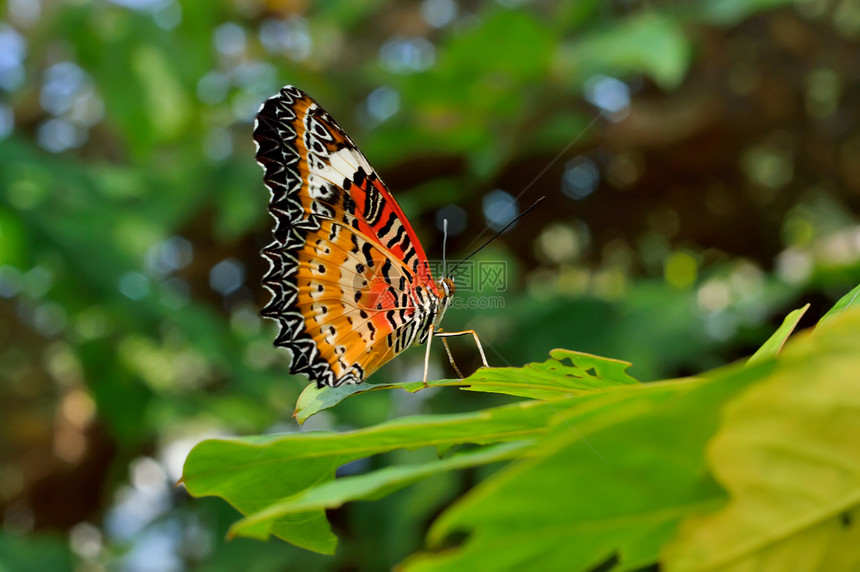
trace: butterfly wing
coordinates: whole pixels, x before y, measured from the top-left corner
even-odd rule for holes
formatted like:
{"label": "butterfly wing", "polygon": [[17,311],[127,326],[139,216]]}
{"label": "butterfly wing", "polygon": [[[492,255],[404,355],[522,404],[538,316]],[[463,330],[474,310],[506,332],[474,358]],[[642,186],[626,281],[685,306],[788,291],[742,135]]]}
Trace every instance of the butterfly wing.
{"label": "butterfly wing", "polygon": [[294,356],[290,373],[305,373],[320,386],[358,383],[416,340],[424,341],[440,297],[430,273],[426,255],[402,210],[356,146],[331,117],[308,96],[296,88],[287,86],[260,107],[253,135],[258,147],[256,158],[264,170],[264,182],[271,192],[269,211],[275,219],[274,241],[262,251],[272,266],[262,281],[273,297],[261,314],[280,322],[280,332],[274,344],[289,348]]}

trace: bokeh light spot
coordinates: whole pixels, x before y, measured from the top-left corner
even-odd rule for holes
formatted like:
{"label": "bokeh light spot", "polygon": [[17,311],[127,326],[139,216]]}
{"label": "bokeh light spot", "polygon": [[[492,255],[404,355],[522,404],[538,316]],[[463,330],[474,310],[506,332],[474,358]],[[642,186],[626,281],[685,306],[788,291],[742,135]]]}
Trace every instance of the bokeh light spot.
{"label": "bokeh light spot", "polygon": [[23,63],[26,53],[26,41],[15,29],[0,22],[0,88],[9,91],[16,91],[23,83],[25,78]]}
{"label": "bokeh light spot", "polygon": [[217,27],[214,32],[213,39],[216,50],[221,54],[228,57],[236,57],[242,54],[246,48],[246,34],[244,28],[233,22],[227,22]]}
{"label": "bokeh light spot", "polygon": [[59,153],[80,146],[87,138],[86,132],[80,127],[64,119],[55,118],[43,122],[37,129],[37,138],[41,146],[50,152]]}
{"label": "bokeh light spot", "polygon": [[[508,193],[500,189],[496,189],[486,194],[482,200],[482,210],[488,226],[495,231],[500,230],[516,218],[519,212],[516,199]],[[515,224],[510,228],[515,228]]]}
{"label": "bokeh light spot", "polygon": [[456,236],[466,230],[468,222],[468,214],[463,208],[455,204],[449,204],[437,210],[435,218],[436,226],[439,231],[443,230],[443,221],[447,219],[448,223],[448,232],[449,236]]}
{"label": "bokeh light spot", "polygon": [[0,104],[0,140],[7,138],[13,131],[15,126],[14,115],[12,108],[4,104]]}
{"label": "bokeh light spot", "polygon": [[210,287],[217,292],[223,295],[227,295],[239,289],[242,285],[244,281],[244,267],[241,262],[233,258],[228,258],[218,263],[211,269],[209,277]]}
{"label": "bokeh light spot", "polygon": [[424,0],[421,4],[421,14],[425,21],[430,25],[436,28],[440,28],[448,24],[453,21],[457,14],[457,4],[452,0]]}
{"label": "bokeh light spot", "polygon": [[307,21],[300,17],[294,17],[286,20],[272,19],[265,20],[260,27],[259,36],[262,45],[269,53],[284,55],[296,61],[306,60],[312,53],[313,43]]}
{"label": "bokeh light spot", "polygon": [[146,296],[149,292],[150,285],[147,277],[139,272],[133,271],[122,275],[119,281],[119,289],[122,294],[133,300],[139,300]]}
{"label": "bokeh light spot", "polygon": [[586,100],[608,114],[611,121],[619,121],[628,115],[631,99],[629,87],[622,81],[612,77],[599,74],[586,81],[584,93]]}
{"label": "bokeh light spot", "polygon": [[666,281],[669,285],[679,289],[685,289],[691,286],[695,283],[697,275],[697,263],[694,257],[685,252],[673,252],[666,260],[664,264],[664,276]]}
{"label": "bokeh light spot", "polygon": [[596,164],[589,157],[580,156],[571,160],[566,164],[564,173],[562,179],[562,190],[568,196],[576,200],[581,200],[595,191],[599,185],[600,177],[600,173]]}
{"label": "bokeh light spot", "polygon": [[366,106],[368,114],[375,123],[381,123],[397,113],[400,108],[400,94],[395,90],[386,86],[382,86],[371,92],[367,97]]}
{"label": "bokeh light spot", "polygon": [[414,38],[394,38],[386,42],[380,49],[379,56],[383,67],[394,73],[403,74],[427,70],[435,63],[435,46],[425,38],[418,37]]}

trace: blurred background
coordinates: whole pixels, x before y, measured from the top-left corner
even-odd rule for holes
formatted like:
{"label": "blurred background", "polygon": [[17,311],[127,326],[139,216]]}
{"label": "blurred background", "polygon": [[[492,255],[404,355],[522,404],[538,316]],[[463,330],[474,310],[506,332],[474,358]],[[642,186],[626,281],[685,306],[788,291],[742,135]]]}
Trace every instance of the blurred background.
{"label": "blurred background", "polygon": [[[545,360],[551,348],[563,347],[631,361],[631,374],[644,381],[696,373],[752,353],[790,309],[812,301],[807,326],[860,279],[860,4],[850,0],[527,1],[87,0],[5,0],[0,9],[0,570],[385,570],[419,548],[428,522],[484,473],[476,471],[445,475],[376,502],[354,504],[329,514],[343,542],[335,558],[306,553],[284,543],[223,539],[237,512],[218,499],[190,499],[176,483],[189,447],[209,436],[360,427],[411,413],[471,410],[497,403],[499,398],[450,390],[367,394],[314,417],[301,429],[290,418],[305,379],[288,376],[289,353],[271,348],[276,326],[257,317],[267,298],[258,282],[266,267],[259,255],[272,225],[250,134],[258,105],[285,83],[296,84],[320,102],[349,132],[401,202],[431,259],[442,257],[441,220],[449,220],[448,256],[463,256],[543,194],[547,200],[475,259],[503,269],[503,281],[478,279],[446,317],[446,329],[476,328],[494,366]],[[421,379],[422,350],[410,350],[371,378],[375,382]],[[470,339],[451,342],[461,368],[468,374],[481,363]],[[354,472],[420,453],[394,453],[348,467]],[[453,377],[440,346],[434,353],[433,377]]]}

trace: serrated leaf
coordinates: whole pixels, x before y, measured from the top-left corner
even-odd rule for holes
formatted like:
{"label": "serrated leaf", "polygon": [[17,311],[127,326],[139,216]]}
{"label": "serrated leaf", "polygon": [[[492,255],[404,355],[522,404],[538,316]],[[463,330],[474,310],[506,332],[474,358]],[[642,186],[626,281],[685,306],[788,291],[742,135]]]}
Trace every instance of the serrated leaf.
{"label": "serrated leaf", "polygon": [[860,511],[860,381],[860,314],[856,311],[822,325],[800,343],[788,345],[779,360],[781,367],[763,382],[752,387],[727,407],[720,428],[708,449],[707,459],[717,480],[729,491],[730,501],[723,509],[708,515],[690,517],[665,553],[666,569],[687,570],[853,570],[860,568],[860,528],[856,520]]}
{"label": "serrated leaf", "polygon": [[490,393],[497,393],[536,399],[550,399],[597,389],[602,389],[618,385],[638,384],[637,380],[625,373],[631,363],[563,349],[555,349],[550,352],[551,359],[544,362],[534,362],[520,368],[482,368],[463,380],[442,380],[428,381],[426,385],[421,382],[411,382],[388,384],[367,384],[318,388],[313,384],[307,386],[298,399],[294,416],[301,424],[313,414],[333,406],[350,396],[365,392],[398,388],[413,392],[430,387],[458,387],[465,390]]}
{"label": "serrated leaf", "polygon": [[746,365],[751,365],[760,361],[776,357],[782,348],[789,336],[792,334],[798,323],[810,306],[810,303],[789,313],[786,317],[781,325],[761,347],[749,359]]}
{"label": "serrated leaf", "polygon": [[498,393],[535,399],[548,399],[577,394],[586,391],[639,383],[625,372],[632,364],[626,362],[563,349],[555,349],[550,352],[551,359],[544,362],[528,364],[521,368],[500,368],[480,369],[461,382],[464,390],[481,392]]}

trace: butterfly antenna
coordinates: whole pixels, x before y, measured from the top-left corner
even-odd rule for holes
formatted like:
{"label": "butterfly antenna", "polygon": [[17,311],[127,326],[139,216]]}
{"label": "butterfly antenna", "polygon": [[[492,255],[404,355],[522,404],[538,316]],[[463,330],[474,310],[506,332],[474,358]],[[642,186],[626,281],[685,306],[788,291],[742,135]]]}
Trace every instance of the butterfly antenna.
{"label": "butterfly antenna", "polygon": [[443,247],[442,256],[443,266],[443,270],[442,275],[447,276],[446,268],[447,270],[446,250],[448,231],[448,223],[447,219],[443,219]]}
{"label": "butterfly antenna", "polygon": [[[545,196],[541,196],[529,207],[517,216],[470,254],[463,259],[459,261],[452,267],[451,271],[445,274],[446,277],[450,277],[459,265],[471,258],[483,249],[515,223],[535,208],[539,203],[545,199]],[[444,254],[444,238],[443,240],[443,256]]]}

